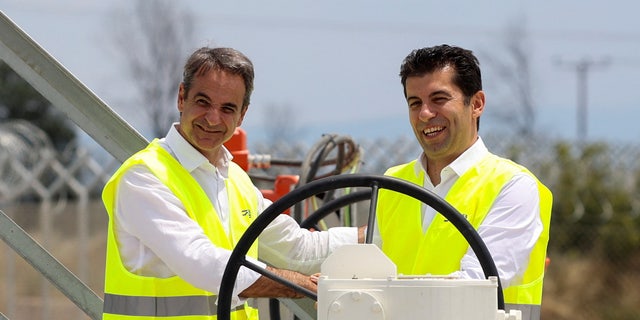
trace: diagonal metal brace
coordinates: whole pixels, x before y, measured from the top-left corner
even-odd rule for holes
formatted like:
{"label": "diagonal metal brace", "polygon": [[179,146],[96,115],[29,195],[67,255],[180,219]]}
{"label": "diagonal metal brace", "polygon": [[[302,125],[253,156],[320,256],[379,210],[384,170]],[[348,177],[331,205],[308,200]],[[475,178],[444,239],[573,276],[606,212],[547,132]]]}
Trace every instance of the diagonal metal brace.
{"label": "diagonal metal brace", "polygon": [[[18,254],[55,286],[90,317],[92,319],[98,320],[102,318],[102,311],[103,303],[102,299],[80,280],[45,249],[31,237],[26,232],[0,209],[0,237],[6,243]],[[0,313],[0,320],[3,317]]]}
{"label": "diagonal metal brace", "polygon": [[117,159],[124,161],[132,154],[146,146],[149,142],[62,65],[32,39],[0,10],[0,58],[57,108],[61,110],[77,125]]}

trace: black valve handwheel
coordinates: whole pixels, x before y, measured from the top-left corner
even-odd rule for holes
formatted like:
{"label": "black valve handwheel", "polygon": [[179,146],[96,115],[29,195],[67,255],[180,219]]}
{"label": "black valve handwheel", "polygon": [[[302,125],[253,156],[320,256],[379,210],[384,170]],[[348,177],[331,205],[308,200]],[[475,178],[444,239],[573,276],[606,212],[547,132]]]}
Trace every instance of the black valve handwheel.
{"label": "black valve handwheel", "polygon": [[[414,198],[428,205],[445,217],[456,227],[467,241],[477,257],[484,272],[486,278],[493,277],[498,278],[498,309],[504,310],[504,301],[502,289],[497,269],[493,260],[486,246],[472,225],[451,205],[435,194],[419,186],[394,177],[373,175],[350,174],[333,176],[316,180],[295,189],[276,201],[259,215],[239,240],[231,255],[224,272],[218,297],[217,317],[221,320],[226,320],[230,319],[231,304],[233,289],[240,267],[244,266],[280,283],[285,284],[312,299],[317,301],[317,295],[309,290],[280,277],[246,260],[246,254],[263,230],[280,214],[296,204],[308,198],[327,191],[348,188],[366,188],[370,189],[369,196],[364,196],[361,191],[356,191],[357,196],[352,196],[351,201],[360,196],[363,200],[370,199],[368,224],[366,242],[371,243],[376,212],[378,192],[381,188],[401,193]],[[335,210],[331,208],[326,213]]]}

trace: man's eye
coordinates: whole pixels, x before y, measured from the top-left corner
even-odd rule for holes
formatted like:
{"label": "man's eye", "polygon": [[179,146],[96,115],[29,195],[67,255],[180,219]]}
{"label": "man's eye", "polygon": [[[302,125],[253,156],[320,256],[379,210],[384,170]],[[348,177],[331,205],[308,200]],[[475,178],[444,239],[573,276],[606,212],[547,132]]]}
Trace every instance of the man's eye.
{"label": "man's eye", "polygon": [[449,100],[445,97],[437,97],[432,100],[435,104],[443,104],[447,102]]}

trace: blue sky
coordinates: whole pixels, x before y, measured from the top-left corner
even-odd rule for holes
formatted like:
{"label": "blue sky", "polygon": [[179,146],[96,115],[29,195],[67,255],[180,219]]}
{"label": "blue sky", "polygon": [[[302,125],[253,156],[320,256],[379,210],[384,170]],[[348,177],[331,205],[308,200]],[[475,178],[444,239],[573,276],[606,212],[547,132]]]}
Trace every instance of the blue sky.
{"label": "blue sky", "polygon": [[[465,1],[336,1],[263,1],[221,2],[188,0],[181,3],[196,14],[196,47],[204,45],[232,46],[246,53],[256,65],[256,83],[251,108],[243,126],[249,131],[249,142],[261,139],[259,133],[268,117],[264,111],[270,104],[290,107],[293,125],[302,138],[314,139],[323,133],[332,132],[365,138],[390,137],[410,134],[402,90],[397,74],[402,59],[414,48],[444,43],[458,45],[499,58],[504,52],[504,31],[514,21],[525,25],[530,45],[533,98],[538,118],[534,129],[550,136],[571,139],[576,138],[577,73],[567,65],[553,64],[555,57],[569,63],[585,59],[609,59],[609,66],[593,69],[588,78],[588,139],[633,142],[640,134],[637,123],[640,107],[636,93],[640,79],[640,21],[637,17],[640,3],[632,0],[594,1],[519,1],[515,0]],[[0,0],[0,9],[92,90],[144,134],[144,120],[126,104],[134,99],[130,81],[123,74],[119,59],[108,52],[106,14],[109,9],[127,4],[125,0],[101,1],[73,0]],[[483,130],[502,130],[492,114],[504,98],[491,87],[500,80],[480,59],[487,96]]]}

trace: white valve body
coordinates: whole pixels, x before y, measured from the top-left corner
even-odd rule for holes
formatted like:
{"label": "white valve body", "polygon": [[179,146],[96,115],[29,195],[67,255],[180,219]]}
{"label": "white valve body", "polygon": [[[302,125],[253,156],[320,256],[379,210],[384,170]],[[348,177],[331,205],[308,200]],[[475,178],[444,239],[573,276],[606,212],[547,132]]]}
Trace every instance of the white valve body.
{"label": "white valve body", "polygon": [[520,311],[505,312],[497,309],[497,277],[481,280],[472,280],[441,276],[396,276],[396,266],[374,245],[360,245],[343,246],[323,263],[318,286],[318,320],[400,319],[461,320],[521,320]]}

